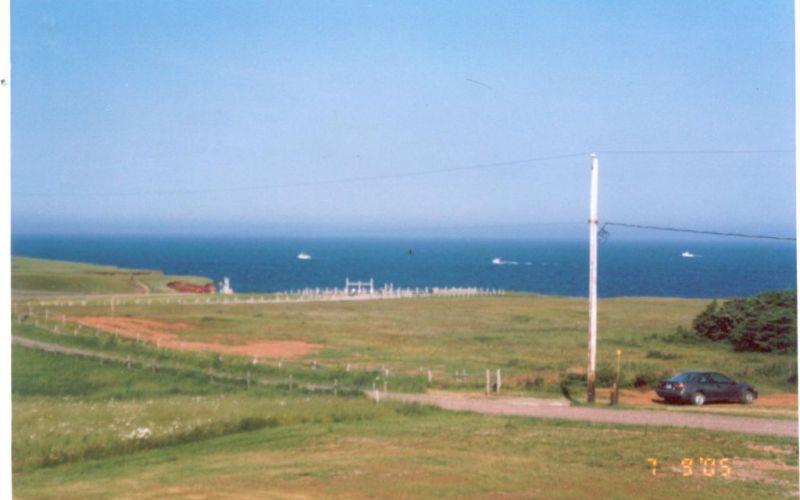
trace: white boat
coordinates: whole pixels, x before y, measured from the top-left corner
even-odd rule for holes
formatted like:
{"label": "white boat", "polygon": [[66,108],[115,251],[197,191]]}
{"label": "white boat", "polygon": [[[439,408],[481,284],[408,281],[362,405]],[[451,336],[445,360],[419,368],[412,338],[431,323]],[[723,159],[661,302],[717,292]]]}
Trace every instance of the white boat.
{"label": "white boat", "polygon": [[692,253],[687,250],[687,251],[682,252],[681,256],[685,258],[691,258],[695,257],[695,254]]}
{"label": "white boat", "polygon": [[297,256],[297,259],[304,260],[310,260],[312,257],[308,254],[304,252],[300,252]]}
{"label": "white boat", "polygon": [[500,258],[495,258],[493,259],[492,260],[492,264],[499,265],[518,265],[518,262],[514,261],[507,261]]}

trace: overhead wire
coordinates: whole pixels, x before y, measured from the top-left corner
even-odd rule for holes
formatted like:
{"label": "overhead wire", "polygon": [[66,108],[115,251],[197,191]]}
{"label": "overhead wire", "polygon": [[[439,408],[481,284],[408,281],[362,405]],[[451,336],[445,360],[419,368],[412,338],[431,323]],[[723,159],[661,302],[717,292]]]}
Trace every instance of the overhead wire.
{"label": "overhead wire", "polygon": [[[556,155],[535,157],[524,159],[457,166],[433,169],[372,175],[271,184],[225,187],[213,187],[190,189],[119,191],[75,192],[15,192],[12,196],[33,197],[55,197],[66,196],[70,197],[137,196],[165,195],[170,196],[221,193],[251,192],[293,188],[311,187],[355,183],[373,182],[457,172],[498,168],[540,163],[550,161],[588,156],[592,152],[577,152]],[[718,150],[600,150],[593,152],[600,155],[721,155],[794,153],[794,149],[776,149],[744,150],[720,149]]]}
{"label": "overhead wire", "polygon": [[562,155],[548,156],[508,161],[458,166],[435,169],[393,173],[368,176],[360,176],[335,179],[296,182],[277,184],[243,186],[224,188],[212,188],[177,190],[156,190],[121,192],[69,193],[17,193],[22,196],[130,196],[153,195],[174,195],[193,194],[226,193],[269,190],[287,188],[309,187],[362,182],[380,181],[431,175],[454,172],[505,167],[533,163],[585,156],[590,153],[571,153]]}
{"label": "overhead wire", "polygon": [[703,230],[662,226],[613,222],[604,222],[600,230],[601,235],[606,236],[609,232],[605,230],[606,226],[614,226],[631,228],[684,233],[712,235],[716,236],[774,240],[787,241],[796,241],[797,238],[768,235],[761,235],[732,232],[726,232],[707,230]]}

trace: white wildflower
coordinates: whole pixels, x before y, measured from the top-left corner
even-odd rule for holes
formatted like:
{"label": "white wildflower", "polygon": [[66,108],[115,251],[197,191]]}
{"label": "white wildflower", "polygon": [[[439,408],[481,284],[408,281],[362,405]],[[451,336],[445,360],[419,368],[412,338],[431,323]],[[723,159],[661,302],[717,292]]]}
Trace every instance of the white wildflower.
{"label": "white wildflower", "polygon": [[139,427],[132,431],[127,437],[127,439],[132,440],[136,439],[137,440],[141,440],[148,439],[152,433],[150,428],[146,427]]}

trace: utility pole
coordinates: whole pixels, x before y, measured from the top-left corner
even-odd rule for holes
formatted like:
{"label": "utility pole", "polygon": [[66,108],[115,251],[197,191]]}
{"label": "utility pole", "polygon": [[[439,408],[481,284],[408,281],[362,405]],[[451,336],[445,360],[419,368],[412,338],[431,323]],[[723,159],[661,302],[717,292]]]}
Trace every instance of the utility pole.
{"label": "utility pole", "polygon": [[598,185],[599,163],[594,152],[591,156],[591,178],[589,227],[590,235],[589,298],[589,328],[587,386],[587,403],[595,403],[595,382],[596,350],[597,322],[597,245],[598,223]]}

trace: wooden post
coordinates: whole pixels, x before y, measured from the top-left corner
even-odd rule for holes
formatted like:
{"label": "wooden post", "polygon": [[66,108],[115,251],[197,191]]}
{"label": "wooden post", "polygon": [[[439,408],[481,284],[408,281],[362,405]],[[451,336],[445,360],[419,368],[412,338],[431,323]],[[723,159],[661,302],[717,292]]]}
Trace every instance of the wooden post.
{"label": "wooden post", "polygon": [[595,384],[597,321],[597,244],[598,222],[598,186],[599,164],[596,154],[591,154],[591,161],[590,215],[589,220],[590,243],[589,270],[589,331],[588,354],[587,383],[587,403],[595,403]]}
{"label": "wooden post", "polygon": [[427,374],[428,384],[431,384],[432,382],[432,372],[429,368],[427,371]]}
{"label": "wooden post", "polygon": [[486,385],[485,390],[486,396],[489,396],[491,388],[491,371],[487,368],[485,373],[486,377]]}
{"label": "wooden post", "polygon": [[496,373],[496,393],[500,394],[501,384],[502,386],[501,377],[501,370],[497,368]]}

